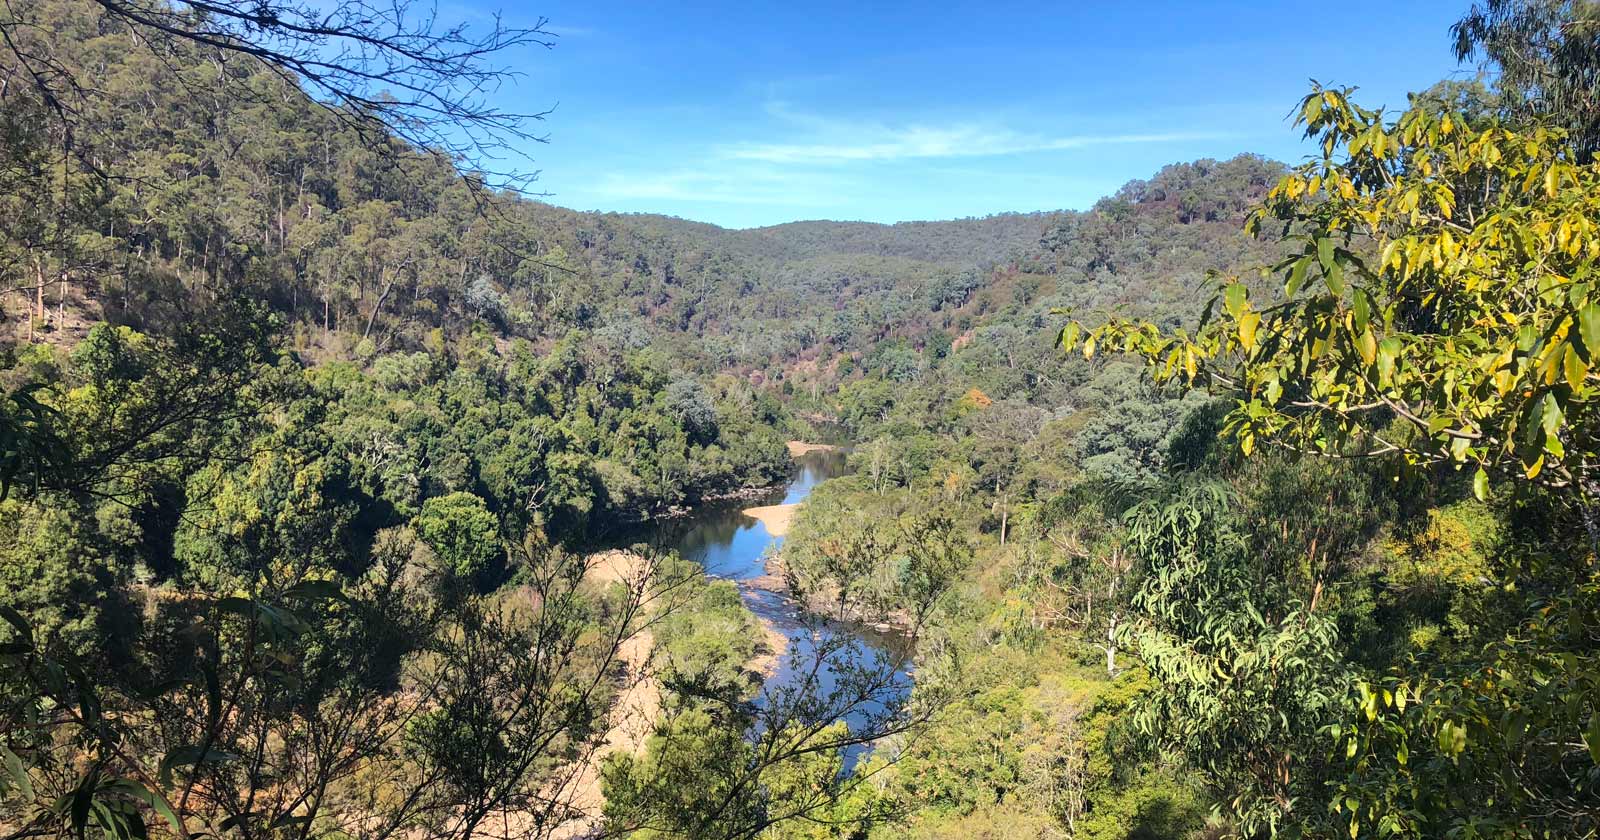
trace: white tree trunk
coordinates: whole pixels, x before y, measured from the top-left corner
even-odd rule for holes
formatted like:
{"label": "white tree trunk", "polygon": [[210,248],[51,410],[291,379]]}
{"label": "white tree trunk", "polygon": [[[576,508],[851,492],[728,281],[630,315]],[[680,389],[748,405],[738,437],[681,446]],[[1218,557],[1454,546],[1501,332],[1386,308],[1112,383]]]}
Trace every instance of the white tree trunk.
{"label": "white tree trunk", "polygon": [[1106,643],[1104,647],[1106,655],[1106,667],[1109,676],[1116,676],[1116,642],[1115,637],[1117,625],[1117,618],[1113,616],[1108,626]]}

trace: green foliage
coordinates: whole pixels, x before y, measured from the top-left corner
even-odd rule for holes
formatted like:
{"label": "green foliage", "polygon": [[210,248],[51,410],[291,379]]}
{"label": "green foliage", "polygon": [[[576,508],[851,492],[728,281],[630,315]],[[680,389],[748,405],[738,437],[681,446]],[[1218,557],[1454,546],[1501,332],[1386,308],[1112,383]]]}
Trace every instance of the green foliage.
{"label": "green foliage", "polygon": [[1354,687],[1350,701],[1358,713],[1329,729],[1336,755],[1345,758],[1332,811],[1357,834],[1366,832],[1405,837],[1429,837],[1440,831],[1475,832],[1479,836],[1583,836],[1592,829],[1597,800],[1596,767],[1600,765],[1600,735],[1593,695],[1596,678],[1593,641],[1598,627],[1597,590],[1592,580],[1547,600],[1512,637],[1491,641],[1482,652],[1446,670],[1420,674],[1402,671]]}
{"label": "green foliage", "polygon": [[4,502],[14,485],[20,481],[36,490],[46,471],[63,455],[61,442],[55,438],[49,408],[34,396],[43,383],[37,383],[10,392],[0,404],[0,503]]}
{"label": "green foliage", "polygon": [[719,725],[708,712],[691,709],[670,719],[650,740],[643,759],[624,752],[608,757],[604,766],[607,823],[614,830],[627,831],[645,837],[703,836],[707,838],[737,836],[763,820],[756,798],[733,795],[750,748],[738,731]]}
{"label": "green foliage", "polygon": [[[706,581],[697,571],[691,591],[675,593],[683,605],[665,616],[655,627],[656,646],[653,654],[662,684],[679,704],[690,706],[709,703],[725,708],[735,707],[751,694],[753,681],[744,666],[755,658],[762,644],[761,627],[745,605],[736,585],[730,581]],[[664,574],[668,579],[687,574],[668,571]]]}
{"label": "green foliage", "polygon": [[[1599,188],[1591,167],[1578,165],[1558,129],[1473,128],[1466,118],[1424,102],[1394,118],[1353,105],[1342,92],[1317,89],[1302,102],[1301,119],[1325,151],[1322,160],[1304,165],[1274,188],[1252,225],[1280,220],[1301,252],[1272,267],[1285,278],[1283,303],[1252,303],[1246,285],[1230,279],[1215,302],[1222,310],[1195,333],[1164,334],[1152,325],[1116,321],[1084,337],[1085,355],[1102,346],[1135,352],[1149,360],[1155,379],[1235,386],[1246,398],[1229,420],[1246,453],[1260,441],[1273,440],[1316,452],[1401,452],[1413,463],[1451,462],[1477,468],[1481,493],[1492,472],[1510,471],[1555,487],[1579,487],[1594,456],[1587,448],[1592,399],[1586,333],[1590,271],[1600,253],[1590,232]],[[1399,416],[1408,426],[1398,434],[1382,429],[1376,413]],[[1062,341],[1076,346],[1079,330],[1069,326]]]}
{"label": "green foliage", "polygon": [[834,480],[815,490],[801,511],[781,554],[790,584],[798,594],[838,617],[873,620],[891,614],[904,622],[919,623],[940,605],[941,597],[970,564],[973,546],[958,522],[926,498],[897,494],[888,497],[862,490],[854,480]]}
{"label": "green foliage", "polygon": [[129,666],[100,649],[71,650],[15,610],[3,609],[8,629],[0,648],[0,684],[6,691],[5,781],[0,790],[8,814],[29,832],[75,836],[94,823],[113,836],[142,836],[161,818],[177,833],[225,823],[243,830],[277,831],[289,825],[341,834],[365,826],[442,836],[471,830],[491,815],[518,809],[605,736],[598,722],[617,639],[628,636],[645,594],[635,587],[601,609],[579,584],[584,565],[558,553],[526,560],[526,606],[517,606],[518,593],[486,599],[468,595],[440,604],[406,572],[412,550],[394,535],[379,541],[370,572],[354,579],[332,576],[284,577],[247,595],[217,596],[171,589],[146,595],[143,620],[124,641]]}
{"label": "green foliage", "polygon": [[1596,71],[1600,61],[1595,45],[1600,26],[1600,9],[1583,0],[1488,0],[1473,4],[1467,14],[1452,27],[1457,58],[1463,60],[1480,57],[1495,72],[1501,108],[1517,118],[1533,117],[1551,120],[1568,129],[1579,152],[1590,159],[1600,146],[1600,108],[1595,107]]}
{"label": "green foliage", "polygon": [[1167,454],[1180,421],[1197,402],[1192,396],[1185,399],[1166,398],[1146,385],[1133,368],[1125,363],[1114,363],[1107,366],[1078,391],[1084,410],[1092,413],[1075,436],[1069,453],[1087,472],[1103,478],[1132,482],[1153,481],[1165,471]]}
{"label": "green foliage", "polygon": [[0,593],[0,606],[18,611],[78,650],[97,643],[118,630],[118,617],[125,608],[119,588],[124,571],[98,534],[83,532],[77,525],[88,512],[74,506],[45,506],[13,499],[0,503]]}
{"label": "green foliage", "polygon": [[1284,601],[1254,564],[1232,513],[1239,503],[1223,488],[1209,483],[1178,487],[1171,498],[1145,499],[1128,513],[1129,544],[1145,565],[1142,586],[1132,595],[1133,616],[1117,632],[1160,687],[1141,696],[1129,711],[1125,725],[1147,743],[1185,756],[1229,802],[1229,811],[1243,833],[1276,832],[1303,797],[1316,791],[1314,775],[1303,772],[1300,763],[1314,760],[1319,748],[1313,734],[1339,712],[1342,698],[1331,688],[1342,680],[1335,621],[1317,610],[1318,587],[1310,602]]}
{"label": "green foliage", "polygon": [[[1133,602],[1163,633],[1188,625],[1165,644],[1140,651],[1162,688],[1151,697],[1159,715],[1132,718],[1147,739],[1169,733],[1221,783],[1243,789],[1226,810],[1245,829],[1376,836],[1544,837],[1593,834],[1597,762],[1592,750],[1595,609],[1593,376],[1589,372],[1589,277],[1599,252],[1592,234],[1596,172],[1560,129],[1450,111],[1458,101],[1425,95],[1396,118],[1353,105],[1343,92],[1317,89],[1302,102],[1301,119],[1324,153],[1273,187],[1251,224],[1275,223],[1299,252],[1271,267],[1285,282],[1281,299],[1259,302],[1242,280],[1228,279],[1193,333],[1125,319],[1085,332],[1072,323],[1059,336],[1065,345],[1135,353],[1155,380],[1223,387],[1238,399],[1225,429],[1246,456],[1266,442],[1333,457],[1394,455],[1405,467],[1395,482],[1472,467],[1471,492],[1481,500],[1500,487],[1496,509],[1454,507],[1418,511],[1414,497],[1386,511],[1356,484],[1313,480],[1326,507],[1284,493],[1304,478],[1273,488],[1271,468],[1261,473],[1265,514],[1300,546],[1273,559],[1271,541],[1253,541],[1249,554],[1193,537],[1230,528],[1225,510],[1184,504],[1164,514],[1136,516],[1130,534],[1161,562]],[[1389,566],[1363,569],[1359,549],[1374,537],[1360,522],[1400,515],[1398,552]],[[1308,602],[1278,595],[1277,580],[1316,582]],[[1316,613],[1325,581],[1333,617]],[[1513,4],[1490,4],[1489,16],[1507,14]],[[1458,478],[1445,493],[1467,492]]]}
{"label": "green foliage", "polygon": [[[1596,614],[1593,493],[1596,204],[1587,3],[1492,3],[1471,11],[1457,35],[1502,68],[1498,100],[1479,84],[1436,86],[1395,116],[1319,87],[1300,106],[1321,157],[1293,171],[1255,156],[1173,165],[1082,212],[892,225],[815,222],[736,232],[664,217],[585,214],[469,188],[446,161],[388,138],[359,137],[257,63],[217,61],[188,44],[129,50],[129,28],[76,0],[25,3],[40,26],[18,28],[84,81],[75,158],[47,105],[23,87],[0,116],[0,269],[39,284],[6,363],[0,434],[0,698],[0,801],[35,833],[142,836],[172,814],[209,834],[466,836],[499,814],[564,819],[545,794],[603,740],[621,641],[648,624],[667,711],[642,754],[618,753],[604,766],[607,828],[649,836],[756,837],[1584,836],[1596,822]],[[668,560],[644,578],[596,592],[564,546],[787,476],[784,438],[822,430],[854,447],[854,477],[826,482],[803,507],[780,557],[797,590],[833,616],[915,629],[920,657],[912,701],[887,711],[872,667],[838,670],[836,688],[766,686],[745,669],[761,638],[735,587]],[[845,774],[846,716],[876,713],[867,728],[898,735]],[[1059,310],[1117,312],[1109,327],[1059,333],[1094,359],[1056,359]],[[1206,313],[1191,298],[1211,268],[1225,278]],[[1268,444],[1336,458],[1263,457]],[[473,586],[428,587],[438,567]],[[1130,377],[1129,351],[1156,382]]]}
{"label": "green foliage", "polygon": [[1070,827],[1086,838],[1125,838],[1139,840],[1201,835],[1211,810],[1201,785],[1174,762],[1160,759],[1135,764],[1116,758],[1123,745],[1116,741],[1117,728],[1141,695],[1151,689],[1148,675],[1132,670],[1101,691],[1078,727],[1083,743],[1086,809]]}
{"label": "green foliage", "polygon": [[498,530],[498,524],[482,499],[469,493],[459,492],[428,499],[413,523],[418,535],[438,556],[449,573],[464,581],[480,582],[493,572],[495,563],[503,557]]}

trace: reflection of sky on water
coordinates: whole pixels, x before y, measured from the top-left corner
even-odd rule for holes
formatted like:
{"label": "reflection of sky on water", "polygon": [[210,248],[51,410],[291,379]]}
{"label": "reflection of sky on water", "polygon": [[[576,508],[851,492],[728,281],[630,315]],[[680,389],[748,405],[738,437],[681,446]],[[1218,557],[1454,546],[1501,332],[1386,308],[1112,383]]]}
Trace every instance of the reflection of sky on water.
{"label": "reflection of sky on water", "polygon": [[798,473],[788,486],[781,503],[786,504],[799,502],[809,495],[812,489],[823,480],[845,472],[845,456],[843,452],[815,451],[802,456]]}
{"label": "reflection of sky on water", "polygon": [[[813,452],[801,457],[795,476],[780,494],[776,491],[764,498],[706,505],[684,519],[661,523],[651,541],[676,550],[683,557],[700,563],[710,574],[739,582],[745,601],[753,612],[772,623],[790,639],[790,649],[768,687],[790,685],[810,671],[818,645],[833,634],[846,634],[856,643],[830,657],[842,663],[853,657],[861,667],[879,666],[895,651],[894,637],[839,623],[804,618],[786,595],[748,585],[748,581],[765,574],[765,554],[783,543],[781,538],[771,536],[762,523],[741,513],[748,506],[800,503],[820,481],[845,472],[845,456],[839,452]],[[825,667],[818,672],[818,686],[824,694],[838,686],[839,673],[833,668]],[[900,671],[895,682],[900,691],[910,690],[910,674]],[[867,715],[882,709],[868,708],[848,717],[852,724],[859,724]],[[859,747],[846,751],[847,766],[865,750]]]}
{"label": "reflection of sky on water", "polygon": [[799,503],[820,481],[843,472],[845,467],[843,454],[834,452],[813,452],[803,456],[795,476],[779,495],[777,490],[762,498],[713,503],[703,506],[685,519],[662,523],[658,533],[662,544],[677,550],[681,557],[698,562],[714,576],[741,581],[761,576],[765,570],[764,556],[768,549],[781,545],[782,539],[769,534],[764,524],[744,514],[743,509],[755,506]]}
{"label": "reflection of sky on water", "polygon": [[676,549],[681,556],[699,563],[712,575],[739,581],[759,577],[764,571],[764,554],[768,547],[781,544],[781,538],[774,538],[767,531],[765,525],[741,512],[746,503],[722,505],[691,516],[686,528],[677,537],[665,544]]}

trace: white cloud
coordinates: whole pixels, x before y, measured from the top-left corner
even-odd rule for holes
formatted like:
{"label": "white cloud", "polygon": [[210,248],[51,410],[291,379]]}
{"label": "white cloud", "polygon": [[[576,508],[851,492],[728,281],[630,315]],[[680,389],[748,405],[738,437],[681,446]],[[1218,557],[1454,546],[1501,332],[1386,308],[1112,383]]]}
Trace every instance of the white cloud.
{"label": "white cloud", "polygon": [[[764,110],[773,121],[760,132],[767,136],[786,135],[796,139],[786,142],[749,141],[715,146],[680,158],[680,163],[652,170],[612,171],[593,181],[588,192],[610,201],[713,203],[736,205],[838,208],[873,192],[871,170],[846,165],[918,160],[969,159],[1116,145],[1172,143],[1217,138],[1224,135],[1194,132],[1055,135],[1019,132],[996,121],[937,125],[926,120],[897,126],[881,123],[837,119],[789,108],[784,102],[769,100]],[[971,178],[992,179],[993,173],[973,172]]]}
{"label": "white cloud", "polygon": [[911,125],[900,128],[863,125],[847,132],[855,139],[804,143],[741,144],[724,149],[723,153],[732,159],[761,161],[777,164],[820,164],[938,158],[999,156],[1033,152],[1056,151],[1095,146],[1183,142],[1218,138],[1217,134],[1182,132],[1167,133],[1046,136],[1020,133],[1005,128],[969,124],[946,127]]}

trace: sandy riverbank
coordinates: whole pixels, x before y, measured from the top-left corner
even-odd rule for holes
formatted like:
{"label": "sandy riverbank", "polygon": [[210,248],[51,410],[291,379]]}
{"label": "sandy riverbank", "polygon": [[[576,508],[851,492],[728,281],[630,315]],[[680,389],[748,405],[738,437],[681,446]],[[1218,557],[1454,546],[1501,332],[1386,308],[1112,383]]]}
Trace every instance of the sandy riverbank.
{"label": "sandy riverbank", "polygon": [[791,457],[798,458],[812,452],[822,452],[835,451],[841,448],[835,445],[811,443],[795,440],[791,440],[786,443]]}
{"label": "sandy riverbank", "polygon": [[[636,633],[621,644],[617,654],[624,673],[607,721],[608,731],[605,742],[584,760],[554,795],[553,799],[582,814],[555,829],[550,836],[555,840],[588,836],[599,827],[604,800],[599,770],[602,760],[607,756],[621,752],[641,753],[661,710],[661,687],[653,672],[650,661],[654,645],[653,633],[646,629]],[[585,577],[586,582],[603,587],[615,582],[637,587],[645,573],[643,557],[628,551],[614,550],[590,556]]]}
{"label": "sandy riverbank", "polygon": [[[743,510],[744,514],[761,521],[771,536],[780,538],[786,536],[799,504],[781,504],[748,508]],[[826,452],[837,451],[840,447],[834,445],[812,443],[796,440],[786,442],[791,457],[798,459],[811,452]]]}
{"label": "sandy riverbank", "polygon": [[[662,709],[662,689],[652,667],[653,633],[643,629],[624,642],[617,653],[624,673],[607,723],[609,728],[606,740],[564,783],[553,798],[584,815],[569,821],[551,833],[552,840],[567,840],[588,835],[599,828],[604,801],[599,770],[602,760],[607,756],[622,752],[642,754]],[[629,551],[613,550],[590,556],[585,580],[597,586],[606,586],[614,582],[637,587],[644,572],[644,558]],[[765,679],[776,673],[789,644],[787,636],[769,620],[761,619],[764,649],[745,666]]]}
{"label": "sandy riverbank", "polygon": [[744,514],[760,521],[765,527],[768,534],[774,537],[784,537],[787,533],[799,504],[781,504],[748,508],[743,510]]}
{"label": "sandy riverbank", "polygon": [[[625,678],[612,712],[612,727],[603,753],[624,751],[639,753],[651,733],[661,705],[661,690],[650,663],[654,643],[653,634],[644,628],[622,643],[618,655],[625,669]],[[645,559],[639,555],[628,551],[614,550],[592,556],[586,579],[602,587],[618,581],[633,588],[641,585]]]}
{"label": "sandy riverbank", "polygon": [[[618,653],[624,675],[608,719],[609,730],[605,743],[577,769],[557,794],[557,801],[563,801],[586,816],[569,821],[554,832],[552,838],[573,838],[587,835],[599,827],[599,815],[604,805],[599,772],[600,762],[607,756],[621,752],[642,753],[661,711],[662,688],[652,669],[653,635],[645,629],[624,642]],[[621,549],[591,555],[585,580],[602,587],[616,582],[636,587],[645,571],[641,556]],[[745,666],[766,679],[776,675],[790,642],[786,634],[770,620],[761,619],[763,650]],[[748,508],[743,513],[761,521],[770,535],[778,539],[786,535],[799,504],[785,504]],[[769,556],[767,573],[747,585],[786,592],[781,576],[781,562]],[[834,445],[787,441],[791,456],[798,459],[808,453],[838,450]]]}

